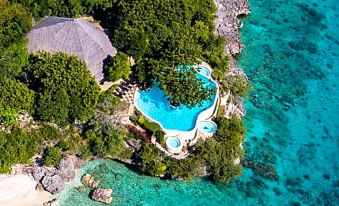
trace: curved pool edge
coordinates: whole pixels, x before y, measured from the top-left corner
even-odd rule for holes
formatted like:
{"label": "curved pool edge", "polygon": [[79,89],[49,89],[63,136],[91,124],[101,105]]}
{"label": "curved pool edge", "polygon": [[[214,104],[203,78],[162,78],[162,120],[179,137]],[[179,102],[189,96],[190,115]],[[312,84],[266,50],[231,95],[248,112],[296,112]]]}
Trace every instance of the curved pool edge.
{"label": "curved pool edge", "polygon": [[[217,129],[217,124],[213,121],[208,119],[206,120],[205,120],[198,122],[198,131],[210,137],[214,135],[216,133]],[[215,129],[215,131],[211,132],[207,132],[202,129],[201,127],[203,123],[207,123],[213,125],[213,126]]]}
{"label": "curved pool edge", "polygon": [[[169,152],[174,154],[178,154],[182,151],[183,145],[184,144],[179,137],[175,136],[168,136],[167,140],[166,141],[166,147]],[[171,141],[172,140],[176,141],[180,144],[176,147],[173,147],[169,141]]]}
{"label": "curved pool edge", "polygon": [[[137,88],[133,96],[133,103],[137,110],[139,110],[145,117],[154,122],[157,123],[166,134],[166,136],[176,136],[180,137],[181,141],[185,143],[190,140],[190,145],[195,144],[198,138],[195,138],[197,129],[198,129],[198,122],[202,121],[207,120],[215,115],[217,111],[216,107],[219,100],[220,90],[219,85],[211,76],[209,77],[204,76],[206,75],[201,75],[208,79],[214,83],[215,83],[217,89],[216,92],[214,100],[212,106],[205,110],[199,113],[195,122],[195,124],[194,128],[188,131],[178,130],[167,129],[163,127],[163,125],[158,121],[154,119],[146,114],[137,106],[135,97],[136,93],[141,89]],[[196,67],[203,66],[210,71],[210,74],[212,74],[212,70],[209,65],[207,63],[203,64],[200,64],[193,67]]]}

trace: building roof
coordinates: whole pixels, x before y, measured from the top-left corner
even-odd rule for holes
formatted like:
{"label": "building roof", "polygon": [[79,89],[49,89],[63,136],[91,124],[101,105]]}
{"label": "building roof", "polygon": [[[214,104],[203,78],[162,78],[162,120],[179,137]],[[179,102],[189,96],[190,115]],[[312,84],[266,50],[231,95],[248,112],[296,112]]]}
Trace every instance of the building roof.
{"label": "building roof", "polygon": [[41,50],[46,51],[51,53],[62,52],[69,54],[72,54],[85,61],[86,64],[97,81],[103,80],[103,61],[108,55],[113,56],[118,52],[111,44],[106,34],[100,29],[85,20],[79,19],[55,17],[46,17],[37,25],[33,29],[28,35],[29,42],[28,47],[31,52],[36,52]]}

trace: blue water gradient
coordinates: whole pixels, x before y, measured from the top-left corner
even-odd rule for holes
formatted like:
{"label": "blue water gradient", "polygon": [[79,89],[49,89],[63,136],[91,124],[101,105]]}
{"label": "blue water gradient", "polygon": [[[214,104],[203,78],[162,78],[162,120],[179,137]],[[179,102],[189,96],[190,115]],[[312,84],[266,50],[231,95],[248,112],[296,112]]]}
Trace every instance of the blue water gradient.
{"label": "blue water gradient", "polygon": [[[107,161],[91,162],[81,170],[91,172],[102,181],[103,186],[113,188],[114,205],[140,205],[144,206],[167,205],[233,205],[339,205],[339,180],[338,176],[339,160],[339,53],[339,1],[333,0],[251,0],[252,14],[243,21],[242,39],[246,46],[238,60],[254,86],[254,90],[246,103],[247,113],[245,121],[248,132],[244,146],[247,160],[257,162],[264,166],[273,166],[277,172],[278,179],[264,178],[255,170],[245,168],[243,176],[226,186],[217,185],[201,180],[187,182],[177,181],[164,181],[156,178],[140,175],[115,162]],[[82,193],[70,186],[61,196],[61,206],[105,205],[91,201],[88,197],[89,191]]]}

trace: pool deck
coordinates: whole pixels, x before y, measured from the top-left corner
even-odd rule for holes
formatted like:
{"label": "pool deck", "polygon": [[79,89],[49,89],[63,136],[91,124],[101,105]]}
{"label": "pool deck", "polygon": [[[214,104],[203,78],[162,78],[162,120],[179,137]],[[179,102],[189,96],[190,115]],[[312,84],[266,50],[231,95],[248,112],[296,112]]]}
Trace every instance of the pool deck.
{"label": "pool deck", "polygon": [[[209,74],[210,75],[206,76],[200,73],[200,74],[216,84],[217,91],[216,92],[216,96],[214,100],[213,105],[207,109],[199,113],[196,120],[195,126],[192,130],[188,131],[184,131],[168,129],[164,128],[161,123],[157,121],[145,114],[137,107],[134,98],[132,105],[133,105],[149,119],[159,124],[160,126],[166,134],[166,137],[173,136],[178,137],[181,142],[185,147],[194,145],[200,138],[205,139],[208,137],[201,137],[204,135],[199,134],[198,128],[198,124],[200,121],[211,120],[217,113],[220,100],[220,90],[218,82],[212,79],[211,75],[213,70],[207,63],[203,62],[201,64],[192,66],[195,68],[204,67],[209,70]],[[155,139],[151,141],[158,149],[162,151],[167,155],[173,158],[178,159],[182,159],[186,158],[189,154],[187,150],[183,149],[181,153],[177,154],[170,153],[167,149],[162,147]],[[134,92],[133,97],[138,90],[138,87]]]}

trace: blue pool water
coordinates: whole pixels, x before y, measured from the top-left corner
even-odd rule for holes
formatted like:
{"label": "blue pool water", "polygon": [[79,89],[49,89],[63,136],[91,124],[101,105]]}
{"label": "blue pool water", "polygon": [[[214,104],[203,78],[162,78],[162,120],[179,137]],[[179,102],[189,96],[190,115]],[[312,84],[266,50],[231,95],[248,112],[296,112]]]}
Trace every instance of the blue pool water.
{"label": "blue pool water", "polygon": [[199,74],[200,74],[206,77],[210,77],[210,72],[206,67],[202,66],[198,68],[200,69],[198,70]]}
{"label": "blue pool water", "polygon": [[[163,128],[172,130],[189,131],[194,129],[198,115],[204,110],[209,108],[213,105],[216,95],[215,95],[210,99],[202,102],[202,105],[198,105],[192,108],[189,108],[183,105],[176,107],[171,106],[164,92],[160,88],[154,87],[147,91],[138,90],[135,95],[135,104],[138,109],[152,119],[160,123]],[[205,87],[212,87],[216,88],[216,84],[200,74],[196,74],[196,76],[204,81]]]}
{"label": "blue pool water", "polygon": [[212,134],[216,132],[217,130],[217,126],[214,122],[208,121],[202,121],[198,123],[198,129],[203,132],[207,134]]}
{"label": "blue pool water", "polygon": [[169,146],[173,148],[177,148],[181,145],[180,140],[176,137],[169,137],[169,139],[167,141],[168,146]]}
{"label": "blue pool water", "polygon": [[[226,186],[212,184],[203,180],[186,181],[166,181],[138,174],[120,164],[110,161],[92,161],[81,170],[94,173],[104,186],[113,189],[113,206],[148,206],[165,205],[198,206],[202,205],[249,206],[265,205],[272,206],[299,205],[303,206],[316,205],[339,206],[338,152],[339,148],[339,38],[339,5],[337,0],[251,0],[252,14],[244,20],[242,31],[242,39],[246,46],[238,60],[250,79],[254,89],[246,103],[247,115],[245,121],[248,133],[244,144],[246,159],[265,165],[272,165],[277,173],[279,179],[268,179],[251,169],[245,168],[242,176]],[[104,204],[91,201],[88,197],[89,191],[82,193],[71,187],[62,194],[60,206],[100,206]],[[120,180],[115,178],[115,174],[124,174]]]}

